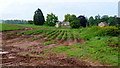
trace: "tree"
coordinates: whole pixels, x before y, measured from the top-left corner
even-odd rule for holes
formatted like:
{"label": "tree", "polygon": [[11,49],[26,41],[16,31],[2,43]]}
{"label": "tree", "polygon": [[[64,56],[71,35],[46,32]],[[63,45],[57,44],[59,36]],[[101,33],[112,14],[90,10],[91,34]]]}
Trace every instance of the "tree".
{"label": "tree", "polygon": [[109,15],[103,15],[101,18],[101,22],[108,22],[109,17],[107,16]]}
{"label": "tree", "polygon": [[100,24],[101,20],[100,15],[99,14],[95,16],[94,25],[98,25],[99,22]]}
{"label": "tree", "polygon": [[76,20],[76,15],[72,14],[73,15],[67,14],[63,17],[65,17],[64,21],[66,22],[70,22],[74,20],[75,18]]}
{"label": "tree", "polygon": [[94,18],[91,16],[88,21],[90,26],[94,25]]}
{"label": "tree", "polygon": [[95,16],[95,20],[96,18],[97,20],[100,19],[100,15],[99,14]]}
{"label": "tree", "polygon": [[70,22],[70,26],[73,28],[79,28],[80,26],[79,20],[76,18],[76,19]]}
{"label": "tree", "polygon": [[45,20],[42,12],[39,8],[35,11],[33,20],[35,25],[43,25],[45,21]]}
{"label": "tree", "polygon": [[29,23],[25,20],[4,20],[3,23],[6,24],[27,24]]}
{"label": "tree", "polygon": [[65,17],[64,21],[67,22],[69,22],[71,27],[74,28],[79,28],[80,26],[80,24],[78,18],[77,19],[76,15],[72,14],[73,15],[67,14],[63,17]]}
{"label": "tree", "polygon": [[70,20],[70,16],[72,15],[69,14],[67,14],[63,17],[65,18],[64,21],[67,22]]}
{"label": "tree", "polygon": [[31,20],[28,20],[29,25],[30,24],[34,24],[35,23]]}
{"label": "tree", "polygon": [[117,22],[116,26],[120,29],[120,18],[118,16],[116,19],[116,24]]}
{"label": "tree", "polygon": [[58,18],[59,17],[55,16],[55,14],[51,13],[52,14],[47,14],[47,18],[45,22],[45,25],[51,26],[55,26],[56,24],[57,21],[58,23]]}
{"label": "tree", "polygon": [[79,19],[75,16],[77,15],[72,14],[71,16],[70,14],[69,22],[71,22],[77,19],[77,20]]}
{"label": "tree", "polygon": [[78,18],[81,25],[81,26],[86,27],[88,25],[87,20],[84,16],[80,15]]}
{"label": "tree", "polygon": [[109,25],[114,26],[116,23],[115,19],[116,21],[115,17],[109,17],[108,21]]}

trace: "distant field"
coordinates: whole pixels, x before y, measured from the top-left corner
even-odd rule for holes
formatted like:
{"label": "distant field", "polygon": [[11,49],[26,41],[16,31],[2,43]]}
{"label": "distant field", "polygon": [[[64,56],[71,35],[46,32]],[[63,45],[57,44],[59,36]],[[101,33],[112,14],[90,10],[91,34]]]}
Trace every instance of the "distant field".
{"label": "distant field", "polygon": [[40,26],[28,24],[15,24],[17,25],[26,27],[35,28],[40,28],[53,29],[68,29],[70,28],[62,27],[58,27],[60,28],[55,27],[45,26]]}
{"label": "distant field", "polygon": [[13,26],[9,24],[0,24],[1,28],[0,31],[10,31],[15,30],[24,29],[21,27]]}
{"label": "distant field", "polygon": [[[117,31],[116,32],[119,30],[115,27],[112,27],[100,28],[96,26],[92,27],[82,28],[78,29],[64,28],[60,28],[44,26],[29,25],[23,24],[17,24],[17,25],[26,27],[35,28],[39,28],[37,29],[31,30],[23,31],[16,33],[6,33],[7,36],[15,36],[20,37],[25,36],[24,39],[25,40],[33,39],[34,40],[33,42],[37,41],[35,40],[41,40],[37,43],[41,43],[38,46],[36,45],[29,44],[24,42],[21,43],[26,45],[25,46],[27,46],[27,49],[32,50],[29,52],[28,50],[27,55],[25,51],[24,53],[25,53],[24,55],[28,56],[32,55],[37,56],[33,53],[30,52],[34,52],[38,54],[36,55],[44,58],[49,57],[51,56],[49,54],[48,56],[48,52],[50,54],[60,55],[58,54],[66,54],[65,58],[66,57],[73,57],[79,59],[86,60],[86,59],[93,62],[98,62],[102,64],[106,64],[110,65],[117,66],[119,62],[118,61],[118,52],[119,50],[118,45],[120,45],[118,38],[118,35],[114,36],[115,35],[113,31],[113,34],[109,35],[109,31],[111,34],[111,31],[106,29],[112,28],[113,30],[113,28]],[[3,24],[3,30],[1,31],[14,30],[12,31],[19,29],[24,29],[22,28],[17,26],[13,26],[5,24]],[[40,48],[38,47],[42,47],[44,54],[39,53],[39,50],[33,48]],[[104,29],[108,30],[107,31],[102,33],[100,32]],[[17,46],[21,48],[20,44],[16,44],[19,45]],[[45,28],[43,29],[39,29],[40,28]],[[49,47],[51,46],[51,48],[46,48]],[[45,48],[44,48],[45,46],[47,47]],[[108,35],[107,33],[108,31]],[[28,44],[28,47],[27,45]]]}

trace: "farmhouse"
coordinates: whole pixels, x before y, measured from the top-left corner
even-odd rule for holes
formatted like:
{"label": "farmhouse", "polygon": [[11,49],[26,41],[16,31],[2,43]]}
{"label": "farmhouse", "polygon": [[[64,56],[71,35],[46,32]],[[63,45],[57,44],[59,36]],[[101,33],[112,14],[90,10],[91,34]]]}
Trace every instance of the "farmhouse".
{"label": "farmhouse", "polygon": [[110,26],[109,25],[109,24],[105,22],[102,22],[97,25],[100,27]]}
{"label": "farmhouse", "polygon": [[69,22],[60,22],[60,21],[56,23],[56,27],[70,27]]}

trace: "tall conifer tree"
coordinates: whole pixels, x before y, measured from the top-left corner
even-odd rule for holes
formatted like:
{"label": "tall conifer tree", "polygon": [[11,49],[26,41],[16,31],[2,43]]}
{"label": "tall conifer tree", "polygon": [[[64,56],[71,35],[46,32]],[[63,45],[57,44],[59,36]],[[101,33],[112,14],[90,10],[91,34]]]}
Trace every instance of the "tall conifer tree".
{"label": "tall conifer tree", "polygon": [[35,11],[33,20],[35,25],[43,25],[45,21],[43,14],[41,10],[41,8],[40,10],[39,8]]}

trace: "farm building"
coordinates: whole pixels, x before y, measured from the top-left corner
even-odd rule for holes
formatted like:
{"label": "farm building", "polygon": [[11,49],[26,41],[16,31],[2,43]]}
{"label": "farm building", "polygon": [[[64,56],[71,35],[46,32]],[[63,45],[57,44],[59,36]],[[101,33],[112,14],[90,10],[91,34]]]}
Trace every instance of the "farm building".
{"label": "farm building", "polygon": [[109,24],[105,22],[102,22],[97,25],[100,27],[110,26],[109,25]]}
{"label": "farm building", "polygon": [[57,27],[61,27],[62,22],[58,21],[60,22],[57,22],[55,26]]}
{"label": "farm building", "polygon": [[60,22],[60,21],[56,23],[56,27],[70,27],[69,22]]}

